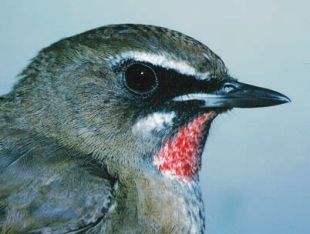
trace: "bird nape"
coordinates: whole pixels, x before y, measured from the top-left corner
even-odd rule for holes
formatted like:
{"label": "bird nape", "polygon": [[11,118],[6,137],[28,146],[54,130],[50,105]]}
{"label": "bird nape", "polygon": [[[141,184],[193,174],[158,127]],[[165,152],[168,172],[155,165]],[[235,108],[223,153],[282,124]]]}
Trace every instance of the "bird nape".
{"label": "bird nape", "polygon": [[212,120],[218,115],[235,107],[243,108],[271,106],[289,102],[287,97],[274,91],[241,83],[230,76],[222,60],[206,46],[194,39],[181,33],[160,27],[145,25],[124,24],[106,26],[64,39],[42,50],[20,75],[20,79],[11,92],[0,98],[0,227],[3,233],[203,233],[205,224],[204,210],[198,180],[202,152]]}

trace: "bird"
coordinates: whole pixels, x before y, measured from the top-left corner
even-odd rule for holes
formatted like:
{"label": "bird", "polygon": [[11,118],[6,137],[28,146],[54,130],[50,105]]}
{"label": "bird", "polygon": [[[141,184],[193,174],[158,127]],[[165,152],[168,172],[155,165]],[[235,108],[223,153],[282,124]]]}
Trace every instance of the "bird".
{"label": "bird", "polygon": [[18,76],[18,81],[9,93],[0,97],[0,227],[3,233],[205,233],[205,212],[199,182],[202,154],[212,122],[217,116],[235,108],[250,108],[271,106],[287,103],[290,99],[279,92],[243,83],[230,75],[222,59],[204,44],[187,35],[163,27],[139,24],[115,24],[97,28],[61,40],[41,50]]}

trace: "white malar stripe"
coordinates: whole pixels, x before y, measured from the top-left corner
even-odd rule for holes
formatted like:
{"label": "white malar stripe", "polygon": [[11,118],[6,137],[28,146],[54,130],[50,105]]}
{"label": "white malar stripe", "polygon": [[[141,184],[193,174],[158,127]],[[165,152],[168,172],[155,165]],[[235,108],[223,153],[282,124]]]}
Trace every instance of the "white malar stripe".
{"label": "white malar stripe", "polygon": [[196,100],[203,101],[204,103],[204,107],[220,107],[223,105],[223,101],[225,97],[218,95],[214,94],[196,93],[191,93],[189,94],[183,95],[175,97],[172,100],[176,102],[183,102]]}
{"label": "white malar stripe", "polygon": [[173,101],[178,101],[182,102],[185,101],[200,100],[204,101],[205,100],[208,98],[212,98],[219,97],[219,95],[214,94],[198,93],[189,93],[191,94],[180,95],[182,96],[177,96],[173,98]]}
{"label": "white malar stripe", "polygon": [[170,126],[173,124],[173,120],[176,116],[175,112],[156,112],[151,114],[146,116],[146,117],[139,120],[133,125],[132,130],[134,134],[140,133],[149,135],[152,131],[158,131],[156,132],[163,130],[165,127]]}
{"label": "white malar stripe", "polygon": [[112,62],[114,66],[122,60],[127,59],[132,59],[136,61],[145,62],[146,62],[169,69],[172,69],[182,74],[196,77],[198,79],[207,79],[209,75],[209,73],[203,73],[199,72],[185,61],[177,60],[172,59],[171,57],[169,58],[163,54],[158,54],[136,51],[132,51],[128,52],[125,52],[120,54],[115,57],[114,56]]}

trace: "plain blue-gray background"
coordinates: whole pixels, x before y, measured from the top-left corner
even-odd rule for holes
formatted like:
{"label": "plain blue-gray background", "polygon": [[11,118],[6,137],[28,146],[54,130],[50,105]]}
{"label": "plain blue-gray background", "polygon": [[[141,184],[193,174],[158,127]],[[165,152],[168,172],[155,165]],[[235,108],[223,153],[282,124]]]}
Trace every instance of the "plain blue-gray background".
{"label": "plain blue-gray background", "polygon": [[292,103],[271,108],[235,110],[218,118],[213,125],[204,156],[201,181],[207,214],[207,233],[213,234],[230,233],[243,234],[310,234],[310,160],[309,156],[310,146],[310,23],[310,1],[264,0],[172,1],[117,0],[110,1],[52,0],[48,1],[36,0],[0,0],[0,95],[8,92],[16,80],[15,76],[40,49],[59,39],[96,27],[113,23],[142,23],[159,25],[174,29],[190,35],[206,44],[222,57],[229,69],[231,74],[242,81],[274,89],[287,95],[292,99]]}

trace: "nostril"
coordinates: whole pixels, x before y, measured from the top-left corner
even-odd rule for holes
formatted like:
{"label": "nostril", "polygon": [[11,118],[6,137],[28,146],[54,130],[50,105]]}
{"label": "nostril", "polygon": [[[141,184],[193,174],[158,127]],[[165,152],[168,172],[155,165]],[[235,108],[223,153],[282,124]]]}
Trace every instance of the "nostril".
{"label": "nostril", "polygon": [[226,93],[230,93],[238,89],[239,88],[234,85],[235,84],[229,83],[225,83],[223,86],[223,91]]}

